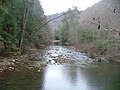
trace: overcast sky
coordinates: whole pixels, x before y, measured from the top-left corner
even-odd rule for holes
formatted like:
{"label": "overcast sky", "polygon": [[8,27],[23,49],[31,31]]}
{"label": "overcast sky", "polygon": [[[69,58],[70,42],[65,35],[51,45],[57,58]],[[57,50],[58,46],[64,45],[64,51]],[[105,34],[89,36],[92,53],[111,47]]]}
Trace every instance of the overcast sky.
{"label": "overcast sky", "polygon": [[68,10],[68,8],[72,8],[72,6],[77,6],[79,10],[85,10],[87,8],[100,1],[101,0],[40,0],[43,8],[45,12],[46,15],[54,14],[57,13]]}

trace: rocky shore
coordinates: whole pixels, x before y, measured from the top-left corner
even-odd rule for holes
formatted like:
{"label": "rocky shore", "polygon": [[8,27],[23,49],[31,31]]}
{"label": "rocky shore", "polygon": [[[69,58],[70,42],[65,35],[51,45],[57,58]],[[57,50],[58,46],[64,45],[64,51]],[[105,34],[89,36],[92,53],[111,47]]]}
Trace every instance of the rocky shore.
{"label": "rocky shore", "polygon": [[[27,53],[22,55],[14,52],[6,52],[5,51],[4,56],[0,56],[0,72],[4,72],[3,71],[8,69],[9,70],[13,70],[14,69],[18,70],[17,66],[21,66],[29,69],[34,68],[38,68],[39,69],[47,65],[47,62],[43,61],[42,62],[41,55],[42,50],[40,49],[29,49],[31,50],[27,51]],[[37,65],[34,64],[37,63]]]}

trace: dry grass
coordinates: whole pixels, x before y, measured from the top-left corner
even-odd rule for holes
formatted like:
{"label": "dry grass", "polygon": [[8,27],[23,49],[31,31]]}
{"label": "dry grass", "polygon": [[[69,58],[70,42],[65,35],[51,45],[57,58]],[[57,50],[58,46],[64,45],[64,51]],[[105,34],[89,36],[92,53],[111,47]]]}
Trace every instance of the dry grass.
{"label": "dry grass", "polygon": [[80,45],[74,46],[74,47],[81,52],[88,54],[90,57],[95,59],[99,57],[103,57],[110,58],[113,60],[120,62],[120,50],[118,50],[116,51],[114,47],[112,48],[103,49],[105,48],[99,48],[95,47],[95,45],[82,44],[78,44]]}

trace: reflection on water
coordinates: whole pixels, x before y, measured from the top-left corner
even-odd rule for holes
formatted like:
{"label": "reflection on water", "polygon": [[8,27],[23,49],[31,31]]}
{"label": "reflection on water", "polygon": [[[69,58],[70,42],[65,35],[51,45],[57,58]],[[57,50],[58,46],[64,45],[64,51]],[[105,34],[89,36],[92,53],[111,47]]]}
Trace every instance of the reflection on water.
{"label": "reflection on water", "polygon": [[[120,64],[115,63],[101,62],[96,63],[92,62],[86,62],[87,59],[83,59],[83,57],[88,57],[83,55],[83,54],[67,49],[60,47],[51,47],[53,48],[49,50],[49,49],[44,53],[43,57],[51,60],[54,55],[55,57],[63,55],[62,57],[67,58],[71,61],[67,63],[62,65],[56,65],[58,64],[52,65],[48,65],[46,68],[42,69],[39,73],[38,71],[33,69],[33,70],[24,69],[24,68],[20,71],[5,71],[4,73],[0,74],[0,90],[120,90]],[[80,61],[79,59],[80,57]]]}
{"label": "reflection on water", "polygon": [[93,68],[95,67],[88,68],[82,67],[82,68],[78,65],[74,66],[73,64],[70,65],[68,64],[64,65],[58,65],[60,66],[51,65],[46,68],[45,77],[45,81],[43,86],[44,86],[42,90],[120,90],[120,65],[114,64],[96,64],[99,67]]}
{"label": "reflection on water", "polygon": [[[77,72],[77,71],[71,71],[64,66],[60,66],[62,65],[58,66],[48,66],[47,71],[45,77],[46,77],[45,79],[44,90],[88,90],[89,86],[88,84],[87,86],[87,82],[86,79],[81,75],[82,74]],[[72,69],[74,70],[76,68]]]}

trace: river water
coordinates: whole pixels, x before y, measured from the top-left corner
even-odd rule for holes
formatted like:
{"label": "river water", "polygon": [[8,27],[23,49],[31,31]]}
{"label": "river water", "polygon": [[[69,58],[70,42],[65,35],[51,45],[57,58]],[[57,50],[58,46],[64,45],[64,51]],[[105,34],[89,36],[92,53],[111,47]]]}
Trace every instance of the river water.
{"label": "river water", "polygon": [[[20,71],[15,70],[11,71],[6,71],[5,73],[1,74],[0,81],[0,90],[120,90],[120,64],[113,62],[115,63],[105,62],[94,62],[94,60],[90,58],[83,53],[78,52],[73,49],[69,49],[61,46],[51,46],[47,48],[46,49],[42,54],[43,60],[44,60],[49,62],[47,66],[44,68],[39,71],[41,72],[39,72],[35,70],[29,70],[23,69]],[[57,61],[55,60],[61,60],[61,62]]]}

